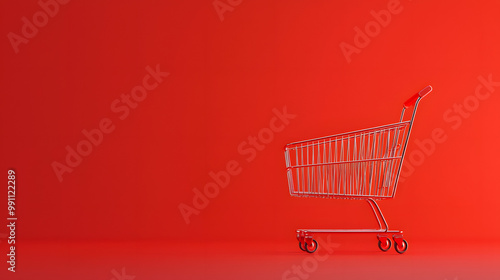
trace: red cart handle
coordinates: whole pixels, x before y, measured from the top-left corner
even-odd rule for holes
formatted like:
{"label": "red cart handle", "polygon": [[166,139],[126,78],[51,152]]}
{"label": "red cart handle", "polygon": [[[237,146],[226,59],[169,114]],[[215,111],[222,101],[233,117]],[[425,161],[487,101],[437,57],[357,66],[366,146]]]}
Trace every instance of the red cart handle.
{"label": "red cart handle", "polygon": [[405,102],[404,101],[403,107],[406,108],[413,106],[419,98],[422,98],[429,94],[432,90],[432,87],[429,85],[411,97]]}

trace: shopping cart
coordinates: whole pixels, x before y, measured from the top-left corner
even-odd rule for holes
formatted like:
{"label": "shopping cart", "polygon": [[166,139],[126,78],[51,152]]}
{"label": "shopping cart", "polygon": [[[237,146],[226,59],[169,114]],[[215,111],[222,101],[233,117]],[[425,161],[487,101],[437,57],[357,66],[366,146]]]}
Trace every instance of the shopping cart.
{"label": "shopping cart", "polygon": [[[392,244],[389,234],[393,234],[394,249],[401,254],[407,250],[409,244],[403,238],[403,230],[390,230],[388,224],[375,200],[394,198],[407,145],[419,101],[432,91],[432,86],[427,86],[407,100],[403,105],[400,122],[346,133],[292,143],[285,146],[285,155],[290,196],[299,197],[313,197],[347,199],[363,199],[367,201],[371,208],[379,225],[379,229],[297,229],[297,237],[300,249],[313,254],[318,248],[318,242],[312,238],[314,233],[378,233],[378,246],[384,252],[389,250]],[[413,105],[413,112],[410,120],[404,120],[406,110]]]}

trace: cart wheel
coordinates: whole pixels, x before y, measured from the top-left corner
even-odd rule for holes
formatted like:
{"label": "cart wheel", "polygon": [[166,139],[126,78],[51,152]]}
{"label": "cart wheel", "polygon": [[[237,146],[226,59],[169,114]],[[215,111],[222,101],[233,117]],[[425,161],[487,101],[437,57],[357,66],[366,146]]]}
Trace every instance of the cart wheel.
{"label": "cart wheel", "polygon": [[316,251],[318,247],[318,244],[316,240],[312,239],[312,243],[314,244],[310,245],[306,244],[308,243],[304,243],[305,251],[309,252],[307,253],[312,253]]}
{"label": "cart wheel", "polygon": [[403,245],[403,246],[400,247],[395,241],[394,247],[396,251],[400,254],[403,254],[408,249],[408,245],[407,241],[403,239],[402,241]]}
{"label": "cart wheel", "polygon": [[302,251],[306,251],[306,250],[304,247],[303,249],[302,242],[299,242],[299,247]]}
{"label": "cart wheel", "polygon": [[378,244],[379,249],[385,252],[389,250],[391,247],[392,243],[390,239],[388,238],[384,239],[386,240],[385,244],[382,244],[382,240],[381,242],[379,239]]}

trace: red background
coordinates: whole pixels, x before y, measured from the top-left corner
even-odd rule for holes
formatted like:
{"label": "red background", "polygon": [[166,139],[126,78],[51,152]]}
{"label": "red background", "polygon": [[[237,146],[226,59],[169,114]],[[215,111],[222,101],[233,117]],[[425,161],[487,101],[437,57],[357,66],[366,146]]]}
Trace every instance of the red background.
{"label": "red background", "polygon": [[[379,203],[391,226],[403,229],[409,242],[437,241],[441,245],[460,242],[500,242],[498,173],[496,167],[500,99],[497,95],[499,88],[473,110],[456,130],[443,114],[473,97],[480,75],[500,82],[500,38],[497,0],[473,3],[465,1],[399,1],[403,11],[392,15],[390,22],[348,63],[339,46],[342,41],[354,46],[355,27],[361,28],[374,19],[370,12],[387,9],[388,1],[244,1],[225,14],[222,22],[211,1],[73,1],[61,6],[58,13],[26,44],[20,44],[17,55],[7,36],[10,31],[21,36],[22,16],[30,19],[40,8],[36,1],[1,1],[1,76],[1,169],[5,176],[9,167],[17,171],[18,239],[24,242],[125,242],[157,241],[190,244],[233,241],[248,245],[263,242],[286,242],[295,250],[294,229],[299,228],[374,227],[369,207],[361,202],[293,198],[289,197],[282,148],[289,142],[394,122],[398,120],[402,102],[429,83],[435,90],[421,102],[407,153],[419,149],[414,140],[430,139],[433,129],[442,128],[448,137],[399,186],[395,199]],[[187,225],[178,208],[181,203],[192,205],[193,188],[202,189],[211,179],[209,172],[223,170],[230,160],[239,161],[242,171]],[[84,137],[81,131],[95,129],[106,116],[117,126],[71,173],[65,173],[60,183],[51,166],[54,161],[64,163],[67,145],[74,148]],[[171,74],[122,121],[110,109],[111,102],[143,82],[147,66],[157,66]],[[284,108],[296,117],[249,163],[238,150],[238,145],[268,126],[274,110]],[[7,251],[5,239],[0,244],[3,262]],[[342,250],[350,250],[348,242],[342,244]],[[97,278],[108,279],[113,275],[103,274]],[[0,218],[5,221],[6,211],[2,210]]]}

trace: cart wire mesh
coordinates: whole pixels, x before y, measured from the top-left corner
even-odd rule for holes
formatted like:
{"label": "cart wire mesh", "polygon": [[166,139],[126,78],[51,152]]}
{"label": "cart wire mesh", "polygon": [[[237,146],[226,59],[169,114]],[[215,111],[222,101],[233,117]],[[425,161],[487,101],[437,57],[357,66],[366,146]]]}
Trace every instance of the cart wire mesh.
{"label": "cart wire mesh", "polygon": [[290,196],[309,197],[341,198],[350,199],[382,199],[393,198],[404,150],[404,141],[409,131],[410,121],[401,122],[362,130],[287,144],[285,148],[285,155]]}

